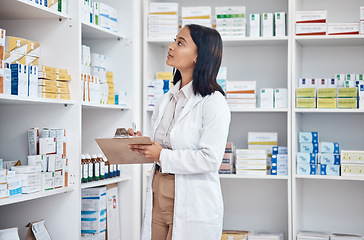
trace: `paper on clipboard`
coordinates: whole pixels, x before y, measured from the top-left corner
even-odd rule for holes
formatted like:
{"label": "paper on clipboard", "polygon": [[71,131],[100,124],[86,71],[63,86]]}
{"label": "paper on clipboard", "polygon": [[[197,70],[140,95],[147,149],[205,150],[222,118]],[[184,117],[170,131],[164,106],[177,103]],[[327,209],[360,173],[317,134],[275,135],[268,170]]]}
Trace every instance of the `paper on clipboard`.
{"label": "paper on clipboard", "polygon": [[[117,134],[120,133],[120,129],[117,129],[116,133],[114,138],[99,138],[95,139],[97,143],[110,163],[113,164],[131,164],[148,163],[152,163],[155,161],[147,159],[143,154],[138,152],[130,151],[129,145],[134,144],[151,145],[152,143],[151,138],[144,136],[129,136],[121,134]],[[124,128],[122,131],[123,132],[127,131]]]}

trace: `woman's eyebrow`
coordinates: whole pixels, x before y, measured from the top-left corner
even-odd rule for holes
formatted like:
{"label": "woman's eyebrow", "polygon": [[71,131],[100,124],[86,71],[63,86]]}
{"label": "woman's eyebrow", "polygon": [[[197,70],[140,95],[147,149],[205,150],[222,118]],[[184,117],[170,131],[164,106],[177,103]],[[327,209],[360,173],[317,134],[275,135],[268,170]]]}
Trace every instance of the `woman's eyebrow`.
{"label": "woman's eyebrow", "polygon": [[187,44],[187,42],[183,37],[178,37],[178,39],[184,40]]}

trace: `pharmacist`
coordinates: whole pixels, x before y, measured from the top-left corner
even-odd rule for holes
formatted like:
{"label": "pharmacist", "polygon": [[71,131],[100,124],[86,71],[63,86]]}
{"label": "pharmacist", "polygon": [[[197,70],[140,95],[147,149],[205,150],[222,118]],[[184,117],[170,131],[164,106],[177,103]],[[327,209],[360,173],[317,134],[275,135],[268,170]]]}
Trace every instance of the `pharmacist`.
{"label": "pharmacist", "polygon": [[[155,161],[152,171],[147,190],[145,211],[141,236],[141,240],[186,240],[190,239],[221,240],[223,217],[223,203],[218,172],[223,156],[226,144],[230,120],[230,112],[223,91],[216,81],[216,77],[222,60],[222,38],[216,30],[198,25],[188,25],[181,29],[173,43],[168,46],[167,65],[172,66],[175,70],[173,82],[174,86],[161,98],[152,115],[153,137],[155,141],[152,145],[130,145],[131,150],[141,152],[148,158]],[[133,134],[130,128],[129,133]]]}

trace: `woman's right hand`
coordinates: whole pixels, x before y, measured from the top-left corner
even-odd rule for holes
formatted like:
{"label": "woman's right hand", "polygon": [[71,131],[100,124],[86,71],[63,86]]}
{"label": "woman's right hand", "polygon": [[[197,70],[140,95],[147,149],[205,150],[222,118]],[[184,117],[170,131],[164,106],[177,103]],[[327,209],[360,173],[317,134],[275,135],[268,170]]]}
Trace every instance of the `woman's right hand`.
{"label": "woman's right hand", "polygon": [[129,128],[128,131],[129,135],[132,136],[142,136],[142,133],[140,131],[134,132],[135,131],[131,128]]}

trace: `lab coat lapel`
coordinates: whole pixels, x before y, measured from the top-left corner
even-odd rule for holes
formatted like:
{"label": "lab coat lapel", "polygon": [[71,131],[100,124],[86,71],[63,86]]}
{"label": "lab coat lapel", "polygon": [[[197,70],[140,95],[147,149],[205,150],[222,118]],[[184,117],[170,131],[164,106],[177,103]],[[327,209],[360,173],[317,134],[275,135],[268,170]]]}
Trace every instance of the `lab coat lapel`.
{"label": "lab coat lapel", "polygon": [[195,105],[199,103],[203,98],[200,94],[195,95],[194,93],[187,102],[181,113],[178,118],[176,122],[176,124],[180,121],[193,109]]}

